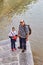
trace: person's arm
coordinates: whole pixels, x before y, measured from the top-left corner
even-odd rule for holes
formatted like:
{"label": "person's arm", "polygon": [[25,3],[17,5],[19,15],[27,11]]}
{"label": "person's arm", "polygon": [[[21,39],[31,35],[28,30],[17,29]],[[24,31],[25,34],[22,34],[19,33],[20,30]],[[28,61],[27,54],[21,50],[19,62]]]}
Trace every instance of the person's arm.
{"label": "person's arm", "polygon": [[12,39],[12,36],[10,36],[8,37]]}
{"label": "person's arm", "polygon": [[28,39],[29,35],[27,33],[26,37],[26,41],[28,41]]}
{"label": "person's arm", "polygon": [[20,37],[20,31],[18,29],[18,37]]}
{"label": "person's arm", "polygon": [[8,34],[9,38],[12,38],[12,36],[11,32]]}
{"label": "person's arm", "polygon": [[18,37],[18,34],[15,30],[15,36]]}
{"label": "person's arm", "polygon": [[28,42],[29,32],[28,27],[24,28],[26,29],[26,39]]}
{"label": "person's arm", "polygon": [[19,38],[20,36],[20,25],[19,25],[18,36]]}

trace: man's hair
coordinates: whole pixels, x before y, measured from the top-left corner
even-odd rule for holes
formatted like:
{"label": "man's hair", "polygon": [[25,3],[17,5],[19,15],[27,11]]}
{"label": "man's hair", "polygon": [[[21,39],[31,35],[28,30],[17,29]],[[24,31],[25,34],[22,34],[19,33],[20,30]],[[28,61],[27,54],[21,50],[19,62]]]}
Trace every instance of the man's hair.
{"label": "man's hair", "polygon": [[24,22],[24,20],[20,20],[20,24],[22,22]]}

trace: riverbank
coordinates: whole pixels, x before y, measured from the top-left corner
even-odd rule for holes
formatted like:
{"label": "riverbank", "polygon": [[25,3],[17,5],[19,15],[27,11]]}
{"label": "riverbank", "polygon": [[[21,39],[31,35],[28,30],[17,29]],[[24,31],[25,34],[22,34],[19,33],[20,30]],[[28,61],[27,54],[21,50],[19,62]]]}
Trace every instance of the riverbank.
{"label": "riverbank", "polygon": [[[12,13],[13,12],[19,14],[17,13],[21,13],[21,12],[26,10],[28,8],[26,7],[27,5],[32,3],[32,1],[34,2],[36,0],[27,0],[28,1],[24,0],[26,1],[21,0],[15,1],[17,0],[1,0],[0,3],[0,17],[2,17],[4,15],[8,15]],[[12,3],[13,3],[13,4],[12,5]]]}

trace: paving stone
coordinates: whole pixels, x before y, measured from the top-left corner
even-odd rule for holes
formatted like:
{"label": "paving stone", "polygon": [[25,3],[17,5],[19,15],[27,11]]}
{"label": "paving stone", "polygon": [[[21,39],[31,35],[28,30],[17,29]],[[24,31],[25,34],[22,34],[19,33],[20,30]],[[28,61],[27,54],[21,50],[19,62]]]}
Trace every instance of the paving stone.
{"label": "paving stone", "polygon": [[[30,48],[29,48],[27,52],[27,49],[26,52],[22,53],[21,51],[23,50],[17,49],[16,51],[12,52],[10,48],[10,44],[1,44],[0,47],[0,65],[34,65],[32,57],[32,52],[31,54]],[[29,47],[30,47],[29,45],[28,48]],[[2,43],[2,42],[1,41],[1,43]]]}

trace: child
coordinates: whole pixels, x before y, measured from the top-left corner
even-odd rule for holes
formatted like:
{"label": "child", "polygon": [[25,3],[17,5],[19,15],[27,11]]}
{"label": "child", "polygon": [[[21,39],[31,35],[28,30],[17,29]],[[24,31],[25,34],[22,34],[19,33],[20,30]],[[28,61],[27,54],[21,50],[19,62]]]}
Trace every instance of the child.
{"label": "child", "polygon": [[12,31],[9,33],[9,37],[11,40],[11,49],[12,51],[16,50],[15,44],[17,37],[17,32],[16,32],[14,27],[12,27]]}

